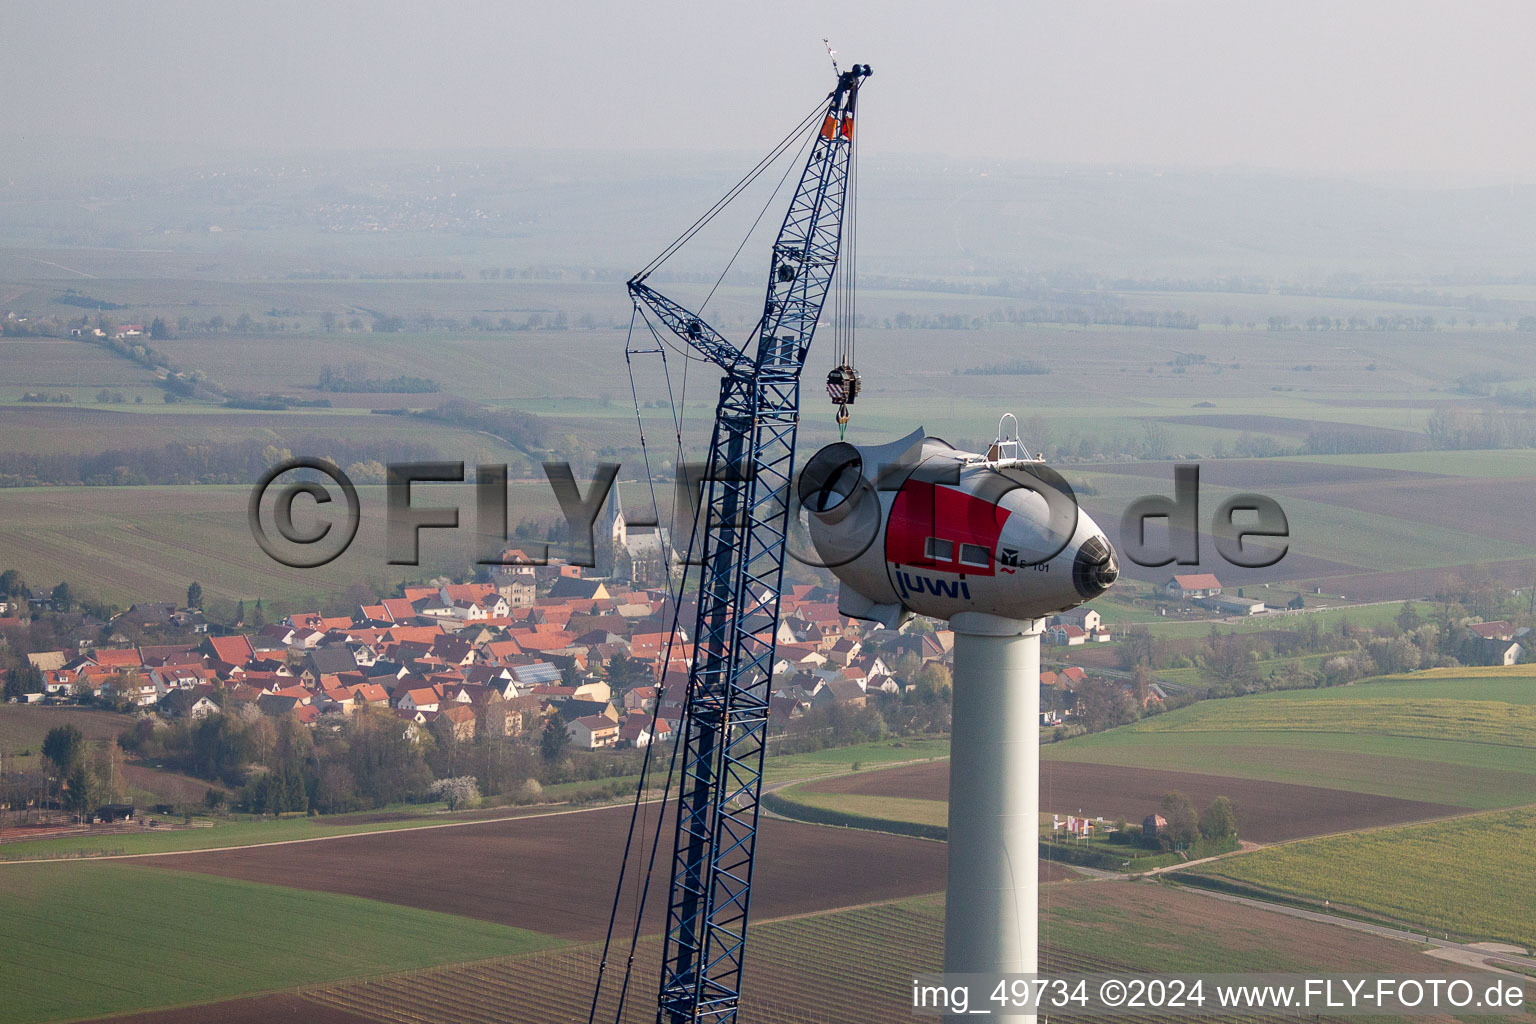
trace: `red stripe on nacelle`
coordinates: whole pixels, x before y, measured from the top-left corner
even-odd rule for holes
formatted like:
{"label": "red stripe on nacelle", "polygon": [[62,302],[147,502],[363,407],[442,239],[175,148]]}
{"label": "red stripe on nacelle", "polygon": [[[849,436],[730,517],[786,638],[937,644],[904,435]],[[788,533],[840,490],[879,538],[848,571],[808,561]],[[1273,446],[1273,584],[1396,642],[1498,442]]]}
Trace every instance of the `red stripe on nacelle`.
{"label": "red stripe on nacelle", "polygon": [[[970,575],[990,576],[995,574],[998,541],[1002,528],[1010,513],[998,505],[954,487],[909,479],[897,494],[891,510],[886,537],[886,558],[888,562]],[[938,559],[928,556],[928,538],[950,542],[950,559]],[[972,564],[980,559],[962,560],[962,545],[973,545],[986,550],[985,564]]]}

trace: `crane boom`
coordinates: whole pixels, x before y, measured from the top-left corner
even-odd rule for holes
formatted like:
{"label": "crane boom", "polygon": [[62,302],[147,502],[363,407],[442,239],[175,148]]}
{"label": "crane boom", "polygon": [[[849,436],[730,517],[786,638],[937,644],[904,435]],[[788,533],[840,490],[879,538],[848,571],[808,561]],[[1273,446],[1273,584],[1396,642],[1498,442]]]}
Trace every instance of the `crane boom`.
{"label": "crane boom", "polygon": [[681,777],[657,1021],[661,1024],[715,1024],[737,1020],[768,723],[768,702],[779,614],[798,421],[801,372],[838,263],[850,169],[857,92],[870,67],[857,65],[839,75],[771,254],[767,291],[753,355],[733,347],[699,317],[644,284],[644,273],[629,282],[629,294],[690,346],[724,370],[705,477],[697,625],[682,734]]}

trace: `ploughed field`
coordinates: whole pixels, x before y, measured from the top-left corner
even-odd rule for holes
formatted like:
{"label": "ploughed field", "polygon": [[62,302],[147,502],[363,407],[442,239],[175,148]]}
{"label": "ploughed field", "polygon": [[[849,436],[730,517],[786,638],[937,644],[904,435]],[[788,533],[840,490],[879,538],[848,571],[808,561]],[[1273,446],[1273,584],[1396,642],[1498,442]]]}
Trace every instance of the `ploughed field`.
{"label": "ploughed field", "polygon": [[[1175,790],[1186,793],[1201,808],[1217,796],[1228,796],[1238,807],[1241,838],[1266,843],[1335,832],[1442,817],[1466,810],[1457,806],[1392,798],[1311,786],[1116,765],[1044,761],[1041,765],[1041,810],[1048,813],[1086,815],[1137,822],[1157,810],[1165,794]],[[947,800],[950,767],[945,761],[854,774],[807,783],[798,788],[807,793],[941,801]]]}
{"label": "ploughed field", "polygon": [[[575,940],[600,938],[606,927],[629,820],[628,807],[485,822],[456,828],[410,830],[313,842],[149,858],[136,863],[326,892],[341,893],[512,925]],[[945,846],[936,842],[764,818],[760,827],[753,895],[753,915],[760,919],[818,911],[940,891],[945,885]],[[661,844],[643,932],[661,932],[673,830],[670,817],[661,829]],[[643,873],[646,861],[633,853],[629,874],[631,882]],[[642,845],[647,854],[656,819],[652,806]],[[634,906],[633,886],[626,886],[626,908]],[[620,913],[621,922],[633,920],[632,909]]]}

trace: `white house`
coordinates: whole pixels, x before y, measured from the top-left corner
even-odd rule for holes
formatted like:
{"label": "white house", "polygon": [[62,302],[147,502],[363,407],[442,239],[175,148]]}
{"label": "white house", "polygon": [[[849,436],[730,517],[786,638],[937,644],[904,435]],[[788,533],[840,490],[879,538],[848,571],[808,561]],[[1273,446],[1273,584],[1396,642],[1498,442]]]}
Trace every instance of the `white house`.
{"label": "white house", "polygon": [[1084,644],[1087,640],[1087,633],[1079,626],[1063,624],[1058,624],[1048,628],[1046,632],[1048,639],[1054,644],[1066,646],[1075,646]]}
{"label": "white house", "polygon": [[604,715],[592,715],[574,719],[566,725],[566,732],[575,746],[581,749],[596,749],[614,746],[619,738],[619,725]]}

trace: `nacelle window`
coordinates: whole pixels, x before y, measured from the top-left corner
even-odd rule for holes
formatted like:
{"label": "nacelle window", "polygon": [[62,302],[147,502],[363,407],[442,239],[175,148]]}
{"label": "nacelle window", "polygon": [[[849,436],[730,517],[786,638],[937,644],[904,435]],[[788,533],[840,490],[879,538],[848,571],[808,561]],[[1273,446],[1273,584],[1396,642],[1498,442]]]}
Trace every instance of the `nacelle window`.
{"label": "nacelle window", "polygon": [[983,546],[974,544],[962,544],[960,548],[960,562],[964,565],[985,568],[991,563],[991,553],[989,549]]}
{"label": "nacelle window", "polygon": [[950,562],[954,560],[954,545],[952,541],[929,537],[925,544],[925,556],[929,559],[936,562]]}

